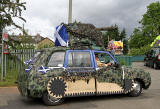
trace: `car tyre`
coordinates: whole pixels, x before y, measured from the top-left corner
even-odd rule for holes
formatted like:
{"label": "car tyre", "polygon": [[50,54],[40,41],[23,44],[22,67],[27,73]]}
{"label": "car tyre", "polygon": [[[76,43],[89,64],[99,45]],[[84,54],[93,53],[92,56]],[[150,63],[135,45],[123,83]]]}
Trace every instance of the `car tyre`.
{"label": "car tyre", "polygon": [[136,97],[140,95],[142,91],[142,86],[141,82],[137,81],[134,81],[133,86],[133,91],[132,91],[128,94],[132,97]]}
{"label": "car tyre", "polygon": [[43,95],[42,99],[45,104],[49,106],[54,106],[62,104],[64,100],[64,98],[57,98],[51,97],[46,91]]}

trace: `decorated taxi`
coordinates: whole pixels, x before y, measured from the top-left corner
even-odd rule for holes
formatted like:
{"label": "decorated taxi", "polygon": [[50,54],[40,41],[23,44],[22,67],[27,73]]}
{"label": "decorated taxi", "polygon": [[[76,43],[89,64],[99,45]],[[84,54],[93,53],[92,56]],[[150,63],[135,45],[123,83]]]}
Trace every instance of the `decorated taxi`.
{"label": "decorated taxi", "polygon": [[71,50],[66,48],[60,47],[55,47],[57,48],[46,49],[38,52],[35,58],[31,59],[33,60],[28,63],[28,68],[27,68],[19,74],[18,83],[18,88],[20,92],[23,96],[37,98],[42,98],[46,105],[55,105],[59,104],[63,102],[64,98],[68,97],[91,96],[97,95],[120,94],[128,94],[131,96],[139,96],[143,89],[148,89],[151,83],[151,78],[149,73],[143,70],[139,70],[134,68],[128,67],[123,66],[121,67],[116,60],[111,54],[111,53],[106,51],[92,50]]}
{"label": "decorated taxi", "polygon": [[[89,24],[83,24],[76,23],[72,24],[67,25],[63,24],[57,27],[56,38],[55,44],[60,44],[61,46],[45,49],[38,51],[34,57],[24,63],[26,64],[24,69],[20,71],[18,78],[18,88],[22,96],[34,98],[42,98],[46,105],[57,105],[62,103],[65,98],[69,97],[92,96],[104,95],[117,94],[128,94],[135,97],[140,95],[143,89],[148,89],[151,83],[151,78],[149,73],[142,70],[124,66],[120,66],[117,61],[110,52],[107,51],[104,47],[102,36],[102,33],[96,29],[93,25]],[[64,33],[65,37],[62,36]],[[65,46],[67,47],[60,47]]]}

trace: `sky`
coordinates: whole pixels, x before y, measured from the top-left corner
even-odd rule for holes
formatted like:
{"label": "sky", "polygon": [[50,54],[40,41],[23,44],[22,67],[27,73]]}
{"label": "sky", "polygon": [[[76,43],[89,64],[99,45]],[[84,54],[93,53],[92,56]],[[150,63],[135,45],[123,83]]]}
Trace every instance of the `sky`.
{"label": "sky", "polygon": [[[142,19],[142,15],[146,12],[147,8],[146,7],[151,3],[156,1],[160,1],[160,0],[73,0],[73,17],[72,15],[73,21],[79,21],[83,23],[89,23],[93,24],[97,27],[106,27],[117,24],[120,27],[121,31],[124,27],[125,28],[128,36],[133,32],[134,28],[141,26],[137,23]],[[23,11],[23,12],[22,16],[26,19],[26,23],[23,22],[15,19],[16,23],[22,26],[23,23],[25,28],[31,36],[32,35],[36,35],[38,32],[41,36],[46,37],[53,37],[55,29],[55,27],[59,25],[63,22],[68,24],[68,14],[69,0],[22,0],[26,2],[26,11]],[[14,33],[16,34],[20,32],[19,30],[15,29],[14,30],[12,26],[7,30],[11,29],[10,33]]]}

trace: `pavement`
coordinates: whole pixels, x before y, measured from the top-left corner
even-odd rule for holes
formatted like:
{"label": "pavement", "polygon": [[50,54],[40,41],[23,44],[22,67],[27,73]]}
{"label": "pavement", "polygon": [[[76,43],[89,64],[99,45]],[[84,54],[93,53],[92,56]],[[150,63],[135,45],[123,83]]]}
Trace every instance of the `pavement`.
{"label": "pavement", "polygon": [[160,109],[160,69],[158,70],[157,70],[143,66],[143,63],[141,62],[137,62],[139,63],[134,63],[132,64],[134,67],[143,69],[150,72],[152,80],[152,83],[149,89],[148,90],[144,90],[142,94],[138,97],[129,97],[126,95],[117,95],[101,96],[85,97],[67,98],[63,104],[58,106],[45,106],[43,103],[41,99],[27,99],[22,97],[19,93],[17,88],[16,87],[0,88],[0,109],[52,109],[50,108],[59,109],[104,109]]}

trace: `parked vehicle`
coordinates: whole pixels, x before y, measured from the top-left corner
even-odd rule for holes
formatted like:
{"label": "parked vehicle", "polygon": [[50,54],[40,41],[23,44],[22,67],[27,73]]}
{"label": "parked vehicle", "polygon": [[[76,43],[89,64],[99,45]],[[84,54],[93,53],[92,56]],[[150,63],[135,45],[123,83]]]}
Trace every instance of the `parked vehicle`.
{"label": "parked vehicle", "polygon": [[45,49],[40,52],[35,58],[28,62],[25,69],[19,73],[18,82],[18,88],[22,96],[36,98],[42,98],[46,105],[56,105],[61,104],[66,97],[92,96],[98,95],[119,94],[128,94],[134,97],[141,95],[142,89],[148,89],[151,83],[151,78],[149,73],[143,70],[139,70],[131,67],[120,66],[114,57],[110,53],[106,51],[90,50],[72,49],[60,47],[56,47],[58,48]]}
{"label": "parked vehicle", "polygon": [[155,69],[160,68],[160,48],[153,48],[145,54],[145,56],[144,60],[145,64],[144,65],[151,67]]}

